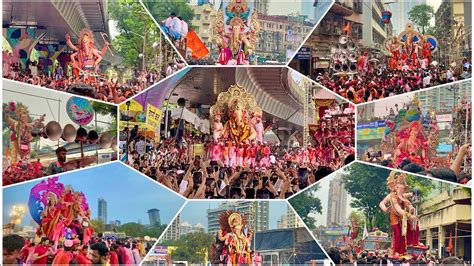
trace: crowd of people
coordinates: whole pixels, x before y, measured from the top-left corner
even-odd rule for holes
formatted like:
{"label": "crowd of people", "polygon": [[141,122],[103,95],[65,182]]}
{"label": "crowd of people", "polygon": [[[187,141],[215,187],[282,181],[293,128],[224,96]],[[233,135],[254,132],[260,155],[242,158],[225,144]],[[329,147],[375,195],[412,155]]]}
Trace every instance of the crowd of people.
{"label": "crowd of people", "polygon": [[175,56],[172,62],[168,63],[163,70],[142,71],[134,70],[132,78],[122,81],[118,79],[107,78],[106,75],[102,74],[96,76],[86,75],[72,75],[72,69],[68,67],[66,72],[61,64],[56,64],[53,72],[45,71],[43,67],[35,61],[27,61],[25,66],[11,58],[11,54],[4,54],[3,61],[3,77],[9,79],[40,86],[60,91],[76,94],[93,98],[99,100],[118,104],[135,95],[161,80],[185,67],[186,64],[180,59]]}
{"label": "crowd of people", "polygon": [[46,237],[35,239],[27,239],[17,234],[8,234],[3,236],[3,263],[6,265],[68,265],[72,264],[85,265],[139,265],[146,254],[151,247],[151,243],[142,239],[134,238],[119,239],[111,238],[104,238],[101,233],[91,239],[88,243],[83,243],[78,239],[66,240],[60,244],[56,244],[50,239]]}
{"label": "crowd of people", "polygon": [[277,144],[257,142],[240,143],[217,141],[204,141],[205,138],[189,136],[185,138],[183,145],[174,137],[160,142],[156,142],[137,133],[138,129],[132,129],[129,142],[123,140],[123,161],[132,167],[180,194],[186,197],[198,199],[212,198],[261,199],[286,198],[303,189],[350,162],[354,159],[354,149],[349,130],[344,133],[328,127],[318,132],[327,137],[321,141],[316,140],[306,147],[287,148]]}
{"label": "crowd of people", "polygon": [[[367,73],[362,74],[358,73],[351,75],[332,75],[328,72],[315,72],[312,76],[312,78],[334,92],[337,93],[355,103],[361,103],[384,98],[418,90],[425,88],[469,78],[471,77],[471,66],[459,68],[451,67],[445,67],[438,65],[435,66],[431,65],[424,68],[405,68],[400,70],[394,69],[390,69],[382,65],[376,67],[368,69]],[[468,58],[464,60],[468,63]]]}
{"label": "crowd of people", "polygon": [[400,265],[404,266],[415,265],[457,265],[461,266],[466,265],[471,265],[471,262],[461,257],[450,256],[441,258],[439,256],[423,253],[418,256],[412,256],[411,258],[405,257],[389,257],[387,251],[368,251],[366,250],[358,253],[354,252],[354,247],[350,245],[342,247],[332,247],[328,249],[328,255],[336,265]]}
{"label": "crowd of people", "polygon": [[[25,160],[12,163],[10,158],[6,156],[3,156],[3,164],[2,181],[4,186],[22,182],[39,178],[45,176],[59,174],[68,171],[84,167],[97,161],[97,156],[85,156],[82,158],[67,161],[66,155],[67,153],[67,149],[63,147],[58,147],[55,151],[56,159],[48,164],[46,166],[39,158],[35,161],[29,163]],[[112,156],[112,160],[116,160],[116,156]]]}
{"label": "crowd of people", "polygon": [[[372,157],[367,152],[365,159],[367,161],[374,162],[386,167],[395,168],[409,172],[432,177],[443,180],[467,185],[471,187],[471,181],[472,179],[471,174],[462,168],[466,158],[471,157],[471,144],[466,144],[461,146],[450,166],[446,167],[439,165],[434,161],[430,161],[425,167],[421,165],[409,157],[403,159],[400,164],[396,165],[391,157],[384,159],[379,158],[379,159]],[[411,154],[411,156],[415,156],[415,154]]]}

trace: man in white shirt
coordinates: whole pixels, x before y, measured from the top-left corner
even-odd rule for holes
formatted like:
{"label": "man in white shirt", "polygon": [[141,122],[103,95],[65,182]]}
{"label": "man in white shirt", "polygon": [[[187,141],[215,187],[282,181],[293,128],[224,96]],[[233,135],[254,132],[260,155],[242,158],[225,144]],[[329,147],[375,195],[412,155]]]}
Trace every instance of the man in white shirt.
{"label": "man in white shirt", "polygon": [[139,141],[135,143],[135,150],[140,154],[138,155],[143,156],[145,153],[145,145],[146,145],[144,140],[142,139],[139,140]]}
{"label": "man in white shirt", "polygon": [[181,34],[180,40],[183,50],[186,46],[186,36],[188,32],[188,24],[181,18],[183,17],[177,17],[180,19],[181,23],[181,27],[180,36]]}
{"label": "man in white shirt", "polygon": [[165,33],[171,36],[171,38],[175,40],[179,40],[181,35],[180,36],[181,28],[181,20],[177,18],[175,13],[173,12],[172,12],[169,17],[161,22],[165,27]]}

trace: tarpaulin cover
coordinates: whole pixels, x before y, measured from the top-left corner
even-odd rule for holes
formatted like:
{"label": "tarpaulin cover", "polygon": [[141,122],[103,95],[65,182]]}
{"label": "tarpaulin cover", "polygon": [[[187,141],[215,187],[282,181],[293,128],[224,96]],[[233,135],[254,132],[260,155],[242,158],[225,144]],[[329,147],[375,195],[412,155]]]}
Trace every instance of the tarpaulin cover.
{"label": "tarpaulin cover", "polygon": [[280,229],[278,230],[274,230],[257,232],[255,238],[255,250],[269,250],[288,249],[292,249],[294,241],[294,229]]}

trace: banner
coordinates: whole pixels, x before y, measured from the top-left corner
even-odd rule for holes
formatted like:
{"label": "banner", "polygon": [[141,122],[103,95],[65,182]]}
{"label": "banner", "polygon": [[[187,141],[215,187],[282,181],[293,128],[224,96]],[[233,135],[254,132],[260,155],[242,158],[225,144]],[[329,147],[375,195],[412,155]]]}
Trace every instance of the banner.
{"label": "banner", "polygon": [[201,156],[201,158],[205,155],[204,152],[204,145],[202,144],[194,144],[193,147],[193,157],[197,156]]}
{"label": "banner", "polygon": [[147,104],[146,126],[149,130],[151,130],[155,132],[160,126],[162,115],[162,111],[159,109],[150,104]]}
{"label": "banner", "polygon": [[[133,99],[131,99],[130,102],[129,111],[134,112],[138,112],[143,111],[143,107],[138,102]],[[127,106],[124,102],[123,104],[119,105],[119,110],[122,111],[127,111]]]}

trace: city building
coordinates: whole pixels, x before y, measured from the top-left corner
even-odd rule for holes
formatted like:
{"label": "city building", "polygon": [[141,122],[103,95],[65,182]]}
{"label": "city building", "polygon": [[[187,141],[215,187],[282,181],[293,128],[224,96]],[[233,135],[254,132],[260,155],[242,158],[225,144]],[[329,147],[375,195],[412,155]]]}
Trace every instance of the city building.
{"label": "city building", "polygon": [[298,218],[293,210],[288,206],[287,205],[287,210],[286,214],[282,215],[278,221],[277,222],[277,229],[292,228],[304,227],[304,223]]}
{"label": "city building", "polygon": [[248,227],[252,230],[256,232],[261,231],[268,230],[269,224],[269,201],[248,202],[236,201],[222,202],[217,208],[207,210],[207,214],[208,224],[207,232],[211,234],[215,234],[219,228],[219,214],[227,210],[231,210],[236,211],[245,215]]}
{"label": "city building", "polygon": [[294,54],[304,40],[311,32],[314,26],[314,25],[307,21],[307,17],[298,14],[286,16],[280,15],[271,15],[271,16],[260,13],[258,15],[260,23],[259,41],[256,48],[255,54],[261,59],[282,62],[286,62],[288,58]]}
{"label": "city building", "polygon": [[471,196],[467,189],[459,186],[456,187],[451,185],[443,184],[425,200],[417,205],[419,221],[420,235],[420,241],[425,245],[437,250],[440,257],[448,256],[447,249],[451,237],[453,249],[452,256],[462,256],[467,260],[471,260],[471,200]]}
{"label": "city building", "polygon": [[171,224],[166,230],[164,233],[162,240],[175,240],[175,241],[179,239],[181,234],[180,231],[181,228],[180,223],[180,215],[178,214]]}
{"label": "city building", "polygon": [[204,5],[193,6],[194,16],[190,23],[191,27],[199,37],[201,40],[211,52],[215,45],[212,33],[212,26],[214,22],[216,16],[217,10],[213,8],[213,6],[209,4],[202,4]]}
{"label": "city building", "polygon": [[362,23],[363,27],[362,32],[362,37],[361,44],[366,48],[372,48],[376,51],[381,52],[383,48],[383,45],[386,39],[392,35],[392,30],[393,28],[392,23],[387,24],[384,26],[381,25],[382,12],[386,11],[386,7],[383,5],[381,0],[371,0],[369,1],[364,1],[362,11]]}
{"label": "city building", "polygon": [[410,22],[408,13],[413,7],[417,5],[426,4],[426,0],[411,0],[407,1],[395,1],[388,5],[388,10],[392,11],[392,16],[391,20],[393,21],[393,33],[397,35],[404,31],[406,24]]}
{"label": "city building", "polygon": [[104,224],[108,223],[107,222],[107,203],[103,198],[99,198],[98,201],[98,219]]}
{"label": "city building", "polygon": [[443,0],[441,4],[435,13],[435,23],[439,30],[438,43],[439,49],[435,55],[434,55],[440,63],[447,65],[456,62],[459,64],[463,57],[471,58],[472,50],[471,42],[472,38],[472,1],[456,0]]}
{"label": "city building", "polygon": [[353,42],[359,43],[363,35],[362,13],[363,5],[362,0],[351,0],[343,1],[337,0],[331,7],[304,44],[298,53],[290,63],[289,66],[298,71],[304,75],[308,76],[312,75],[315,71],[322,70],[328,70],[331,66],[331,50],[339,44],[339,39],[345,26],[348,24],[350,25],[350,35]]}
{"label": "city building", "polygon": [[343,225],[346,221],[346,210],[348,194],[344,187],[340,173],[337,173],[334,179],[331,180],[329,184],[328,202],[327,219],[326,226],[339,225]]}
{"label": "city building", "polygon": [[277,221],[277,229],[281,229],[288,228],[288,216],[285,214],[281,216]]}
{"label": "city building", "polygon": [[258,12],[256,13],[260,13],[266,15],[268,14],[269,2],[269,0],[254,0],[254,10]]}
{"label": "city building", "polygon": [[184,235],[191,233],[201,232],[204,233],[205,231],[205,226],[200,223],[194,224],[196,225],[191,225],[188,221],[184,221],[184,222],[180,224],[180,234],[181,236]]}
{"label": "city building", "polygon": [[149,216],[149,224],[153,226],[154,225],[161,225],[160,214],[159,215],[159,210],[155,208],[148,210],[147,212]]}
{"label": "city building", "polygon": [[[443,87],[419,91],[417,94],[420,102],[420,106],[422,110],[435,110],[443,112],[450,112],[454,109],[454,105],[459,103],[463,99],[471,99],[471,82],[462,82],[454,85],[447,86],[443,86]],[[455,102],[455,97],[457,98]]]}
{"label": "city building", "polygon": [[287,206],[287,218],[288,224],[287,228],[293,228],[304,227],[304,224],[299,217],[296,216],[296,213],[292,210],[290,206]]}

